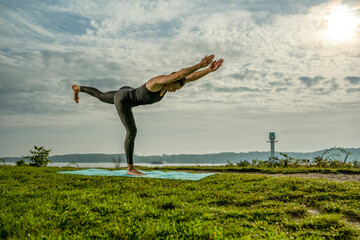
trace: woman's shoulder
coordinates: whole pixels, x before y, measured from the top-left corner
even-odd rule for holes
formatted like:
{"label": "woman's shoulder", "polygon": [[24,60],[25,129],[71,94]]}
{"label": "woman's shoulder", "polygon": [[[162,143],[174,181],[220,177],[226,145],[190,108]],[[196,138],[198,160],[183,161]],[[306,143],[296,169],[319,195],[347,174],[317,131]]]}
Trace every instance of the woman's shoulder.
{"label": "woman's shoulder", "polygon": [[157,84],[152,80],[154,79],[150,79],[150,80],[146,82],[145,86],[149,91],[153,92],[157,92],[161,90],[162,90],[162,89],[164,85],[165,84]]}

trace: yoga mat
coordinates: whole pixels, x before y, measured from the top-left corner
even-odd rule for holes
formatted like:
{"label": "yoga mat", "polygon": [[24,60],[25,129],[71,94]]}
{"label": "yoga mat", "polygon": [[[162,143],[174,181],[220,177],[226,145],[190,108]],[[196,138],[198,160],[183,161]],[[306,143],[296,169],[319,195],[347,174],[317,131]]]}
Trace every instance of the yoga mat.
{"label": "yoga mat", "polygon": [[147,175],[138,176],[128,175],[126,174],[126,170],[115,170],[115,171],[103,169],[83,169],[85,170],[65,171],[61,171],[57,173],[73,174],[91,176],[111,176],[132,177],[155,178],[175,179],[186,180],[196,180],[194,181],[200,180],[208,176],[214,175],[218,173],[192,173],[176,171],[165,172],[163,171],[140,171],[147,174]]}

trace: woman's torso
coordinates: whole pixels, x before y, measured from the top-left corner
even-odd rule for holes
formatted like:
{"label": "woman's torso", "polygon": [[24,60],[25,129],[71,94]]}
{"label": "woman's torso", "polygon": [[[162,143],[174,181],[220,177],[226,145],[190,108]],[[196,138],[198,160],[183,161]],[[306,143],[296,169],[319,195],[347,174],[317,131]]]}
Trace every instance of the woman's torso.
{"label": "woman's torso", "polygon": [[143,85],[139,87],[134,89],[134,88],[126,86],[119,89],[119,93],[123,96],[119,99],[122,103],[125,103],[131,105],[131,107],[142,105],[152,104],[159,101],[163,98],[164,95],[160,97],[161,90],[157,92],[152,92],[146,88],[146,84],[143,84]]}

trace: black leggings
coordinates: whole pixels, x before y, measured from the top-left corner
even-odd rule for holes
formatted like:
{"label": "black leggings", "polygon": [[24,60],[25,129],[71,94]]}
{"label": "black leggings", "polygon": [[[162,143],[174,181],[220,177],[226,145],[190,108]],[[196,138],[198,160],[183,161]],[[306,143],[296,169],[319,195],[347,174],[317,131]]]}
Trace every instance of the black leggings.
{"label": "black leggings", "polygon": [[128,102],[129,101],[126,97],[127,92],[134,88],[128,87],[123,87],[117,91],[111,91],[104,93],[95,88],[89,87],[81,86],[81,92],[84,92],[97,98],[101,101],[107,103],[111,104],[115,104],[116,109],[121,120],[126,130],[126,136],[124,144],[127,162],[129,164],[133,164],[133,158],[135,138],[137,133],[137,130],[131,106]]}

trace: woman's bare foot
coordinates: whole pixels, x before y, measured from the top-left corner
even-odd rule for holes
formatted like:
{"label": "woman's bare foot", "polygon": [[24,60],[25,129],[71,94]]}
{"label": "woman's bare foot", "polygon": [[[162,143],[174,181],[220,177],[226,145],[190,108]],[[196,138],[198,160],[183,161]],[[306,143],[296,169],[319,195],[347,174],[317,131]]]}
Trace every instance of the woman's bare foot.
{"label": "woman's bare foot", "polygon": [[127,170],[127,175],[133,175],[137,176],[146,175],[146,174],[139,171],[135,169],[135,168],[132,164],[130,165],[129,163]]}
{"label": "woman's bare foot", "polygon": [[77,104],[79,101],[78,93],[80,92],[80,86],[74,84],[72,85],[72,89],[74,92],[74,99]]}

